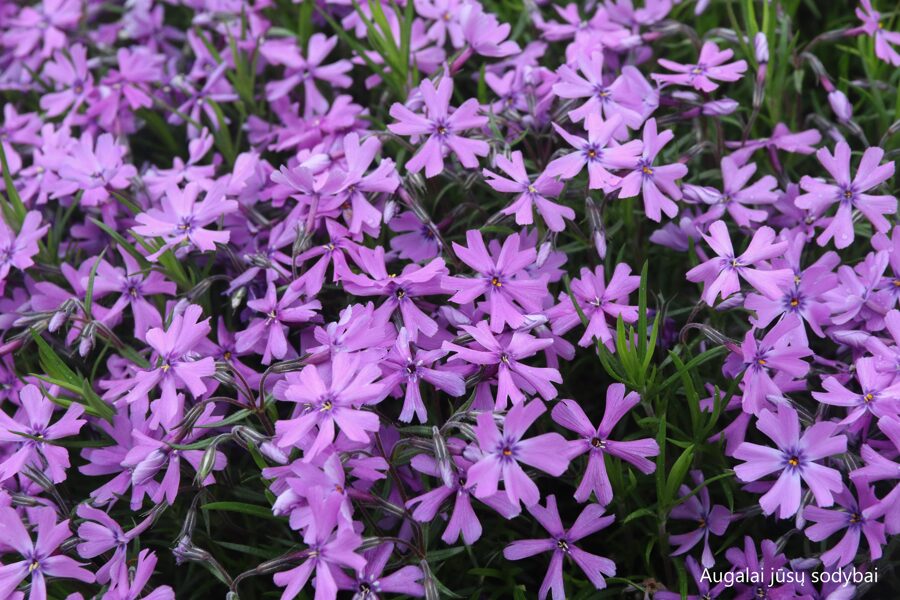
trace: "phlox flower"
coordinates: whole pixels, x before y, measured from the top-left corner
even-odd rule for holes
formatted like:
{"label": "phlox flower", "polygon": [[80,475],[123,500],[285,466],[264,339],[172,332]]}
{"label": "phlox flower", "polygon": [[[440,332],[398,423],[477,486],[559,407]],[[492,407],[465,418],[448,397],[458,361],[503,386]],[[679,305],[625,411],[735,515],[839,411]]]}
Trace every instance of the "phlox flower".
{"label": "phlox flower", "polygon": [[152,415],[152,425],[161,424],[168,429],[175,426],[183,413],[183,396],[178,395],[175,390],[187,388],[196,398],[208,391],[204,379],[213,376],[215,372],[215,363],[212,357],[199,357],[197,353],[198,344],[207,338],[211,330],[208,317],[201,321],[202,307],[191,304],[182,313],[174,315],[168,328],[154,328],[147,331],[146,338],[147,344],[156,352],[157,363],[149,369],[138,372],[133,380],[127,382],[127,394],[122,398],[124,403],[144,402],[155,387],[161,386],[161,394]]}
{"label": "phlox flower", "polygon": [[83,503],[78,506],[77,514],[80,519],[85,519],[78,527],[77,533],[80,541],[76,548],[81,558],[92,559],[113,549],[113,556],[95,573],[98,583],[107,583],[110,579],[118,580],[123,572],[127,572],[126,558],[127,546],[138,536],[148,529],[153,522],[155,515],[149,515],[140,523],[125,533],[121,526],[104,511]]}
{"label": "phlox flower", "polygon": [[11,229],[4,220],[0,218],[0,294],[4,291],[7,278],[13,267],[23,271],[34,264],[33,258],[39,251],[38,243],[49,229],[49,224],[41,225],[41,213],[36,211],[28,211],[18,232]]}
{"label": "phlox flower", "polygon": [[732,353],[726,360],[724,371],[728,376],[735,376],[741,371],[745,371],[741,382],[743,388],[742,405],[745,412],[759,415],[761,411],[769,406],[769,396],[782,397],[784,384],[795,379],[805,377],[809,370],[809,364],[802,359],[814,354],[799,333],[803,328],[797,316],[788,316],[766,333],[761,340],[757,340],[755,329],[747,332],[738,352]]}
{"label": "phlox flower", "polygon": [[307,50],[304,56],[292,38],[267,39],[260,47],[260,54],[271,63],[286,66],[285,79],[272,81],[266,84],[266,97],[271,103],[287,95],[302,83],[304,94],[305,118],[328,109],[328,102],[316,86],[316,79],[334,87],[343,89],[352,83],[352,78],[347,75],[353,66],[350,60],[341,59],[327,65],[322,64],[338,43],[338,36],[327,37],[324,33],[315,33],[309,37]]}
{"label": "phlox flower", "polygon": [[[288,373],[284,382],[275,389],[276,397],[300,405],[299,416],[276,422],[277,443],[282,447],[302,445],[304,449],[304,460],[308,462],[334,442],[336,424],[350,440],[364,443],[369,441],[368,432],[378,431],[380,427],[379,417],[373,412],[360,409],[364,405],[379,401],[383,396],[383,385],[376,381],[380,375],[378,365],[370,363],[362,364],[359,354],[345,352],[334,355],[329,376],[314,365],[308,365],[299,372]],[[316,437],[310,442],[306,437],[317,427]]]}
{"label": "phlox flower", "polygon": [[[631,267],[624,263],[618,263],[609,282],[605,281],[604,266],[598,265],[592,272],[585,267],[581,268],[579,278],[573,279],[570,285],[572,293],[582,312],[589,321],[584,333],[578,342],[579,346],[586,347],[597,341],[603,343],[610,351],[614,351],[615,346],[608,319],[616,320],[620,315],[625,323],[634,323],[638,318],[637,306],[629,305],[629,295],[640,286],[640,276],[631,275]],[[546,311],[546,316],[551,321],[553,334],[563,335],[582,322],[569,294],[561,292],[559,296],[559,304]]]}
{"label": "phlox flower", "polygon": [[31,57],[40,45],[40,56],[47,58],[55,51],[66,46],[68,32],[76,28],[82,16],[82,4],[77,0],[45,0],[32,6],[23,6],[16,16],[8,21],[2,36],[3,45],[12,49],[14,55],[19,58]]}
{"label": "phlox flower", "polygon": [[461,33],[468,47],[477,54],[490,57],[505,57],[519,52],[520,48],[516,42],[507,40],[512,27],[507,23],[499,23],[498,19],[492,14],[485,12],[480,2],[465,2],[459,7],[458,20]]}
{"label": "phlox flower", "polygon": [[410,336],[406,328],[401,328],[394,345],[381,364],[383,376],[382,382],[386,389],[394,389],[402,384],[404,399],[399,420],[406,423],[412,421],[414,414],[422,424],[428,422],[428,414],[422,398],[420,386],[422,381],[457,398],[465,393],[466,386],[462,376],[449,370],[436,368],[436,361],[446,354],[445,350],[433,350],[427,351],[412,347]]}
{"label": "phlox flower", "polygon": [[533,211],[535,207],[551,231],[563,231],[565,227],[564,219],[573,220],[576,214],[572,208],[551,201],[546,196],[557,198],[565,185],[542,173],[532,180],[527,174],[521,151],[514,151],[509,158],[498,154],[495,158],[495,165],[510,177],[504,177],[487,169],[482,169],[487,184],[499,192],[519,194],[512,204],[502,210],[502,214],[515,215],[517,225],[531,225],[533,221]]}
{"label": "phlox flower", "polygon": [[138,173],[133,165],[123,163],[126,147],[117,144],[112,135],[107,133],[98,136],[95,144],[93,136],[86,132],[79,141],[70,149],[71,155],[58,170],[60,182],[52,197],[59,198],[71,195],[82,190],[81,202],[86,206],[99,206],[105,204],[110,197],[112,191],[126,189],[131,185],[131,181]]}
{"label": "phlox flower", "polygon": [[[94,299],[98,299],[114,294],[119,294],[112,306],[108,308],[95,304],[93,310],[97,311],[102,321],[111,327],[118,324],[126,307],[129,307],[134,321],[134,336],[142,340],[149,329],[162,327],[162,321],[158,310],[152,302],[151,297],[162,294],[172,296],[177,292],[176,284],[167,280],[165,276],[157,271],[146,272],[132,255],[120,248],[119,253],[123,262],[123,267],[115,267],[104,259],[97,266],[93,284]],[[89,276],[82,279],[82,285],[85,289],[89,282]]]}
{"label": "phlox flower", "polygon": [[57,553],[59,546],[71,538],[69,520],[57,521],[56,511],[49,507],[34,508],[28,512],[36,527],[37,539],[33,541],[15,509],[5,506],[0,508],[0,529],[3,533],[3,542],[21,556],[22,560],[3,565],[0,569],[0,597],[11,598],[16,587],[26,579],[30,579],[30,587],[29,600],[43,600],[47,599],[46,577],[73,579],[89,583],[94,582],[94,575],[70,557]]}
{"label": "phlox flower", "polygon": [[317,315],[316,311],[321,309],[321,303],[317,300],[302,301],[300,291],[287,287],[279,300],[275,284],[270,282],[264,297],[248,301],[247,306],[261,316],[252,319],[246,328],[235,334],[235,350],[241,353],[252,350],[262,354],[262,363],[268,366],[274,358],[280,360],[294,350],[288,344],[287,335],[290,325],[308,322]]}
{"label": "phlox flower", "polygon": [[747,247],[740,255],[736,255],[724,220],[710,224],[708,235],[703,233],[703,237],[717,255],[688,271],[686,277],[688,281],[705,283],[702,298],[711,307],[720,293],[723,300],[740,290],[739,277],[744,279],[759,292],[773,300],[782,296],[781,288],[786,287],[793,279],[793,273],[788,269],[761,269],[756,266],[767,266],[765,261],[782,256],[788,246],[788,242],[775,242],[775,232],[769,227],[763,226],[756,231]]}
{"label": "phlox flower", "polygon": [[502,410],[507,406],[507,400],[511,400],[514,405],[522,403],[526,397],[526,392],[532,393],[536,390],[544,399],[549,400],[555,397],[557,393],[553,383],[562,384],[562,379],[558,370],[554,368],[529,366],[520,361],[552,345],[554,340],[547,338],[536,338],[524,332],[518,331],[511,334],[495,335],[488,327],[486,321],[481,321],[474,326],[462,326],[461,329],[471,336],[480,347],[463,346],[450,342],[444,342],[442,350],[456,352],[447,360],[462,360],[475,365],[496,366],[498,385],[496,403],[496,408]]}
{"label": "phlox flower", "polygon": [[586,119],[587,139],[568,132],[555,123],[553,125],[557,133],[577,151],[558,157],[549,163],[544,173],[547,177],[558,177],[564,180],[572,179],[587,167],[589,178],[589,189],[601,189],[608,193],[618,187],[622,179],[609,171],[621,169],[633,169],[637,166],[642,148],[642,142],[638,140],[631,140],[619,145],[610,145],[613,135],[623,122],[621,116],[617,114],[604,121],[597,113],[592,113]]}
{"label": "phlox flower", "polygon": [[871,560],[878,560],[882,555],[882,546],[886,544],[884,524],[870,517],[874,507],[878,501],[870,484],[863,479],[857,479],[853,481],[856,491],[856,497],[846,488],[834,496],[837,503],[843,510],[826,509],[808,505],[803,512],[804,519],[814,523],[805,527],[804,532],[809,539],[820,543],[839,531],[845,530],[843,537],[836,545],[821,554],[820,558],[825,566],[840,568],[849,564],[855,559],[859,546],[861,536],[865,537],[869,547]]}
{"label": "phlox flower", "polygon": [[658,456],[659,448],[656,441],[650,438],[622,441],[609,439],[616,425],[641,399],[636,392],[625,393],[625,386],[616,382],[607,387],[603,418],[597,428],[593,425],[579,404],[573,400],[562,400],[553,407],[552,414],[553,420],[563,427],[580,435],[581,439],[570,442],[570,459],[588,453],[587,467],[574,495],[579,502],[586,502],[593,491],[601,505],[606,506],[613,500],[613,491],[605,465],[605,455],[626,461],[646,475],[655,471],[655,464],[646,457]]}
{"label": "phlox flower", "polygon": [[834,184],[806,175],[800,180],[800,187],[806,192],[795,199],[796,207],[820,212],[833,204],[838,203],[837,212],[817,239],[818,245],[823,246],[833,239],[838,249],[847,248],[855,239],[852,219],[853,208],[859,210],[877,231],[884,232],[891,226],[885,215],[895,214],[897,210],[897,199],[891,195],[874,195],[865,193],[893,177],[895,167],[894,160],[880,165],[885,151],[875,146],[866,149],[860,162],[855,176],[851,178],[850,163],[852,151],[846,142],[840,141],[835,147],[833,155],[824,147],[816,152],[816,156],[834,180]]}
{"label": "phlox flower", "polygon": [[826,421],[816,422],[801,433],[798,413],[789,405],[781,405],[776,412],[765,410],[758,416],[756,427],[776,444],[774,448],[744,441],[733,454],[736,459],[746,461],[734,468],[739,480],[746,482],[752,482],[773,473],[778,473],[778,478],[771,487],[759,500],[764,514],[777,513],[783,519],[793,516],[800,507],[802,491],[801,482],[805,482],[819,507],[830,507],[834,502],[834,495],[842,489],[843,484],[839,471],[816,462],[847,450],[847,438],[843,435],[836,435],[839,426],[835,423]]}
{"label": "phlox flower", "polygon": [[27,466],[47,474],[55,484],[66,480],[66,471],[70,465],[68,451],[65,447],[51,443],[56,440],[77,435],[86,421],[79,418],[83,413],[83,406],[73,401],[62,416],[51,425],[50,421],[56,407],[34,384],[27,384],[19,391],[19,403],[21,407],[14,418],[0,410],[0,440],[5,446],[3,454],[7,454],[0,465],[0,483],[24,471]]}
{"label": "phlox flower", "polygon": [[[780,583],[776,576],[784,577],[788,561],[784,554],[779,551],[776,543],[768,539],[763,540],[760,544],[761,555],[757,553],[756,542],[749,536],[745,536],[743,548],[735,547],[729,548],[724,555],[731,564],[731,570],[736,573],[743,573],[747,583],[741,582],[734,585],[730,589],[726,587],[725,597],[743,600],[750,600],[756,598],[790,598],[795,596],[794,583]],[[754,581],[748,578],[755,573],[761,575],[761,581]],[[717,587],[721,594],[722,589],[721,584]],[[774,582],[774,586],[769,584]]]}
{"label": "phlox flower", "polygon": [[872,417],[880,418],[887,415],[896,415],[900,410],[900,382],[895,383],[893,374],[876,371],[875,365],[876,359],[872,357],[862,357],[855,362],[855,373],[860,389],[859,393],[847,389],[836,377],[830,376],[823,381],[824,392],[813,391],[812,396],[821,403],[832,405],[846,407],[848,414],[841,422],[842,425],[852,425],[853,430],[866,429]]}
{"label": "phlox flower", "polygon": [[553,85],[553,93],[561,98],[570,99],[588,98],[583,104],[568,113],[573,122],[580,122],[593,113],[601,113],[605,119],[609,119],[614,115],[619,115],[622,119],[622,123],[631,129],[638,129],[644,121],[640,97],[636,97],[629,86],[627,79],[630,67],[623,67],[623,73],[607,84],[608,78],[603,77],[604,57],[603,52],[593,52],[588,56],[580,54],[577,58],[578,71],[568,65],[562,65],[558,71],[559,81]]}
{"label": "phlox flower", "polygon": [[749,179],[755,174],[757,167],[754,162],[740,166],[732,157],[726,157],[721,160],[722,182],[722,191],[720,192],[714,188],[686,185],[683,190],[686,199],[702,204],[710,205],[709,210],[698,221],[704,223],[720,219],[726,211],[740,227],[750,227],[752,223],[764,221],[768,215],[765,210],[749,208],[745,205],[771,204],[777,201],[780,195],[775,189],[778,184],[774,176],[766,175],[748,186]]}
{"label": "phlox flower", "polygon": [[635,168],[622,179],[619,198],[629,198],[641,193],[646,216],[653,221],[660,222],[662,212],[672,219],[678,214],[678,208],[674,200],[681,199],[682,193],[676,182],[687,174],[687,166],[681,163],[654,166],[655,159],[664,146],[673,139],[674,134],[670,129],[657,134],[657,125],[655,117],[646,121],[643,129],[642,154]]}
{"label": "phlox flower", "polygon": [[900,32],[896,32],[885,29],[881,13],[874,9],[871,0],[860,0],[861,6],[857,7],[855,11],[859,19],[863,22],[862,27],[863,31],[873,38],[875,55],[880,59],[896,67],[900,66],[900,53],[892,46],[900,44]]}
{"label": "phlox flower", "polygon": [[[474,494],[475,483],[468,480],[467,471],[474,463],[457,454],[451,455],[449,469],[442,469],[433,457],[423,454],[419,454],[412,458],[412,467],[417,471],[441,479],[441,485],[409,500],[406,504],[414,520],[424,523],[432,522],[447,499],[453,497],[453,505],[449,519],[441,538],[446,544],[455,544],[461,536],[465,544],[472,545],[481,538],[483,528],[472,505],[473,498],[483,503],[505,518],[510,519],[518,515],[522,509],[518,503],[514,504],[510,501],[505,491],[500,490],[489,496],[479,497]],[[460,440],[449,439],[447,443],[448,447],[458,445],[453,443]]]}
{"label": "phlox flower", "polygon": [[604,508],[596,504],[587,505],[569,529],[564,527],[557,508],[555,496],[551,495],[547,497],[546,508],[536,504],[528,508],[529,512],[541,525],[550,534],[549,538],[514,541],[505,548],[503,553],[506,560],[519,560],[544,552],[552,552],[550,564],[538,594],[539,600],[544,600],[549,592],[554,600],[562,600],[566,598],[562,568],[564,559],[569,558],[576,563],[597,590],[606,588],[605,577],[616,576],[616,564],[610,559],[586,552],[575,545],[579,541],[609,526],[615,519],[614,515],[603,516]]}
{"label": "phlox flower", "polygon": [[[695,529],[687,533],[669,536],[669,540],[671,544],[679,546],[672,552],[673,556],[681,555],[687,552],[702,540],[703,544],[701,563],[706,569],[714,566],[715,559],[710,549],[709,542],[709,535],[723,536],[732,517],[731,513],[724,505],[712,505],[708,486],[703,486],[698,493],[692,496],[688,497],[691,492],[687,485],[680,485],[679,492],[682,498],[687,497],[687,499],[673,508],[669,518],[692,521],[699,526]],[[691,472],[691,478],[696,486],[703,485],[704,479],[702,471],[696,470]]]}
{"label": "phlox flower", "polygon": [[475,496],[482,499],[495,495],[502,480],[508,499],[515,505],[522,503],[527,507],[535,505],[540,500],[540,493],[536,485],[521,467],[522,463],[558,478],[568,467],[569,463],[567,443],[562,436],[554,432],[542,434],[526,439],[522,439],[525,433],[546,410],[542,401],[538,399],[514,405],[503,419],[503,432],[499,429],[491,412],[480,412],[474,429],[481,456],[468,470],[467,477],[468,483],[475,486]]}
{"label": "phlox flower", "polygon": [[350,205],[349,230],[351,234],[358,234],[364,225],[377,228],[383,215],[366,198],[366,193],[394,193],[400,182],[393,160],[389,158],[382,159],[378,166],[371,172],[366,174],[381,146],[377,137],[370,137],[360,144],[359,135],[351,132],[343,138],[343,147],[347,168],[340,171],[340,183],[332,192],[337,195],[347,195]]}
{"label": "phlox flower", "polygon": [[296,554],[298,559],[304,559],[300,565],[289,570],[276,573],[273,578],[276,585],[285,588],[280,600],[290,600],[296,597],[315,572],[315,591],[314,600],[332,600],[337,597],[338,585],[334,573],[345,567],[361,572],[366,566],[366,559],[353,551],[362,543],[362,538],[351,529],[335,529],[342,500],[340,494],[330,493],[320,488],[314,491],[314,500],[310,501],[309,506],[313,513],[313,526],[308,527],[302,539],[308,548]]}
{"label": "phlox flower", "polygon": [[152,261],[157,260],[162,253],[171,248],[177,248],[184,244],[201,251],[214,251],[217,243],[226,244],[230,238],[229,230],[215,231],[205,228],[222,216],[238,209],[237,201],[225,199],[223,186],[217,186],[207,192],[203,200],[198,202],[197,199],[201,191],[199,184],[191,181],[184,189],[169,187],[161,201],[161,208],[152,208],[145,212],[138,214],[134,219],[140,224],[134,227],[135,232],[142,236],[161,237],[164,242],[163,246],[147,258]]}
{"label": "phlox flower", "polygon": [[158,560],[154,552],[148,549],[142,549],[139,554],[133,570],[122,570],[111,588],[103,595],[102,600],[175,600],[175,592],[170,586],[166,585],[156,587],[146,594],[145,590],[154,571]]}
{"label": "phlox flower", "polygon": [[727,63],[733,57],[734,53],[731,49],[720,50],[714,42],[708,41],[702,46],[697,64],[682,64],[663,58],[658,59],[659,64],[676,74],[663,74],[653,73],[652,77],[659,83],[664,84],[687,85],[704,92],[711,92],[719,87],[718,82],[732,82],[740,80],[747,68],[747,63],[743,60]]}
{"label": "phlox flower", "polygon": [[54,83],[55,91],[44,94],[40,100],[40,107],[47,112],[47,116],[52,117],[58,116],[68,111],[71,117],[82,106],[93,91],[93,78],[88,65],[86,48],[81,44],[76,44],[64,51],[58,50],[54,53],[53,60],[44,65],[44,75]]}
{"label": "phlox flower", "polygon": [[18,113],[13,103],[7,103],[3,108],[3,121],[0,127],[0,141],[11,175],[19,172],[23,167],[22,157],[14,145],[35,146],[40,146],[41,139],[38,133],[42,125],[41,119],[34,113]]}
{"label": "phlox flower", "polygon": [[[860,480],[870,483],[881,481],[894,481],[900,478],[900,465],[886,456],[884,450],[875,446],[870,441],[862,445],[860,454],[865,465],[849,473],[853,481]],[[894,485],[890,492],[885,495],[876,506],[867,508],[865,518],[870,519],[876,519],[884,516],[884,521],[887,534],[894,535],[900,532],[900,485]],[[900,419],[895,415],[887,415],[877,420],[877,427],[887,438],[891,452],[900,451]]]}
{"label": "phlox flower", "polygon": [[[201,462],[205,454],[205,450],[180,450],[172,447],[173,443],[189,444],[203,436],[202,430],[195,429],[183,439],[178,439],[178,429],[173,433],[167,432],[163,434],[161,428],[149,435],[137,430],[133,433],[134,444],[128,451],[121,464],[130,472],[131,484],[135,489],[144,488],[155,503],[174,504],[179,491],[183,461],[195,471],[199,471]],[[221,471],[226,465],[225,455],[216,449],[211,466],[211,470]],[[202,426],[216,420],[211,416],[213,405],[207,405],[197,423]],[[206,486],[213,484],[215,480],[212,474],[208,474],[199,484]],[[155,478],[162,472],[162,480],[157,483]]]}
{"label": "phlox flower", "polygon": [[404,566],[387,575],[384,574],[389,561],[394,550],[394,545],[390,543],[385,543],[366,551],[363,555],[366,561],[365,567],[355,572],[355,577],[351,577],[341,570],[337,570],[333,573],[339,589],[353,591],[360,600],[380,600],[388,594],[402,594],[407,596],[420,597],[425,596],[424,587],[418,582],[423,579],[424,575],[420,567],[412,565]]}
{"label": "phlox flower", "polygon": [[541,302],[547,293],[546,276],[533,277],[525,270],[535,262],[538,252],[532,247],[523,248],[522,238],[514,234],[507,237],[498,253],[489,253],[480,231],[474,228],[466,232],[467,247],[453,242],[453,249],[458,258],[477,273],[477,277],[469,278],[445,276],[442,283],[445,288],[456,292],[449,300],[454,303],[463,304],[471,302],[483,295],[488,299],[491,331],[500,332],[506,324],[515,329],[521,327],[525,321],[525,314],[541,312]]}
{"label": "phlox flower", "polygon": [[422,297],[446,293],[441,283],[448,271],[442,258],[435,258],[425,265],[407,264],[399,273],[389,273],[385,261],[385,250],[380,246],[372,250],[365,248],[359,248],[355,261],[362,269],[363,273],[355,273],[345,267],[341,268],[339,277],[346,292],[361,296],[385,296],[385,300],[376,311],[377,318],[388,319],[398,311],[412,341],[417,341],[420,332],[429,337],[436,334],[438,330],[438,323],[419,307],[424,304]]}
{"label": "phlox flower", "polygon": [[425,143],[406,164],[406,169],[414,174],[424,167],[426,177],[432,177],[444,171],[444,156],[452,151],[466,169],[475,169],[478,165],[477,156],[487,156],[490,146],[484,141],[461,137],[466,130],[479,128],[488,123],[487,117],[479,115],[480,109],[477,99],[471,98],[454,110],[450,110],[450,101],[453,91],[453,79],[443,76],[436,87],[430,80],[425,80],[418,86],[426,109],[424,115],[415,113],[401,103],[394,103],[390,109],[390,114],[397,122],[388,125],[388,129],[395,134],[406,136],[426,137]]}

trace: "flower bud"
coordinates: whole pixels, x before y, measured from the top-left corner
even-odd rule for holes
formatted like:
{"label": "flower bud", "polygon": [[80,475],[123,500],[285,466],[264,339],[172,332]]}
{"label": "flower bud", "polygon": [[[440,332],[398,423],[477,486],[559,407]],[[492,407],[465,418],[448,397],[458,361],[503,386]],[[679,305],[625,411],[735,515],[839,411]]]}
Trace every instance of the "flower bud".
{"label": "flower bud", "polygon": [[723,98],[723,99],[710,102],[703,104],[702,109],[702,113],[707,116],[724,116],[733,113],[739,106],[738,102],[729,98]]}
{"label": "flower bud", "polygon": [[758,32],[754,38],[754,46],[755,58],[758,63],[763,64],[769,62],[769,51],[767,38],[764,33]]}
{"label": "flower bud", "polygon": [[850,120],[853,115],[853,109],[846,95],[839,90],[834,90],[828,94],[828,99],[832,109],[840,122],[844,123]]}

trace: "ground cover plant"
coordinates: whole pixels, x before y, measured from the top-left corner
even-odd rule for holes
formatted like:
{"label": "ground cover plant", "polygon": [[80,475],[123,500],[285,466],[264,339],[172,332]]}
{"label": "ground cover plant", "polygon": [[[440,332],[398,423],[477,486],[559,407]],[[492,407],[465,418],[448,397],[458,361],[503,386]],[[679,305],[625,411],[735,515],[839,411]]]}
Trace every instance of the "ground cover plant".
{"label": "ground cover plant", "polygon": [[608,0],[571,3],[478,0],[42,0],[0,4],[0,504],[0,598],[73,600],[331,598],[885,598],[900,585],[900,240],[894,171],[900,140],[900,14],[890,2]]}

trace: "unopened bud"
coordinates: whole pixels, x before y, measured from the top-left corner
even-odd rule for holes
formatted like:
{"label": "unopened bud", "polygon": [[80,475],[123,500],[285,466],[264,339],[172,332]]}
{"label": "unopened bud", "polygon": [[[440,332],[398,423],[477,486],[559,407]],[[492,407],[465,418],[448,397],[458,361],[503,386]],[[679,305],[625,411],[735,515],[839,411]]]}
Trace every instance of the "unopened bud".
{"label": "unopened bud", "polygon": [[769,60],[769,51],[767,38],[764,33],[758,32],[754,38],[754,49],[756,61],[760,64],[766,64]]}
{"label": "unopened bud", "polygon": [[828,100],[837,118],[840,122],[845,123],[851,119],[853,115],[853,108],[846,95],[839,90],[835,89],[828,94]]}
{"label": "unopened bud", "polygon": [[702,104],[702,113],[707,116],[724,116],[733,113],[739,106],[738,102],[729,98],[724,98],[722,99]]}

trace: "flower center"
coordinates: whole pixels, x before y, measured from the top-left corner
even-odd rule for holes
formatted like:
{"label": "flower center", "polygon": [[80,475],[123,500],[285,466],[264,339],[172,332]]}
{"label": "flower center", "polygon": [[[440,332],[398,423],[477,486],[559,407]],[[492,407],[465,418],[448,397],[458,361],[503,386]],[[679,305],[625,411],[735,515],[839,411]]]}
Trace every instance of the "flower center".
{"label": "flower center", "polygon": [[558,539],[557,542],[557,548],[564,552],[568,552],[569,548],[569,546],[566,540],[562,539]]}
{"label": "flower center", "polygon": [[795,455],[793,455],[788,459],[788,464],[793,467],[795,467],[799,465],[799,457]]}
{"label": "flower center", "polygon": [[793,307],[797,307],[799,304],[799,300],[796,298],[792,298],[790,302],[790,305]]}
{"label": "flower center", "polygon": [[606,442],[598,437],[595,437],[590,440],[591,446],[597,449],[601,449],[605,448]]}
{"label": "flower center", "polygon": [[865,403],[868,403],[874,400],[874,395],[871,393],[866,393],[863,398]]}
{"label": "flower center", "polygon": [[503,286],[501,285],[503,285],[499,278],[495,276],[496,277],[492,277],[490,281],[491,285],[498,288]]}
{"label": "flower center", "polygon": [[642,173],[645,175],[652,175],[653,173],[653,169],[648,166],[643,166],[642,169]]}

